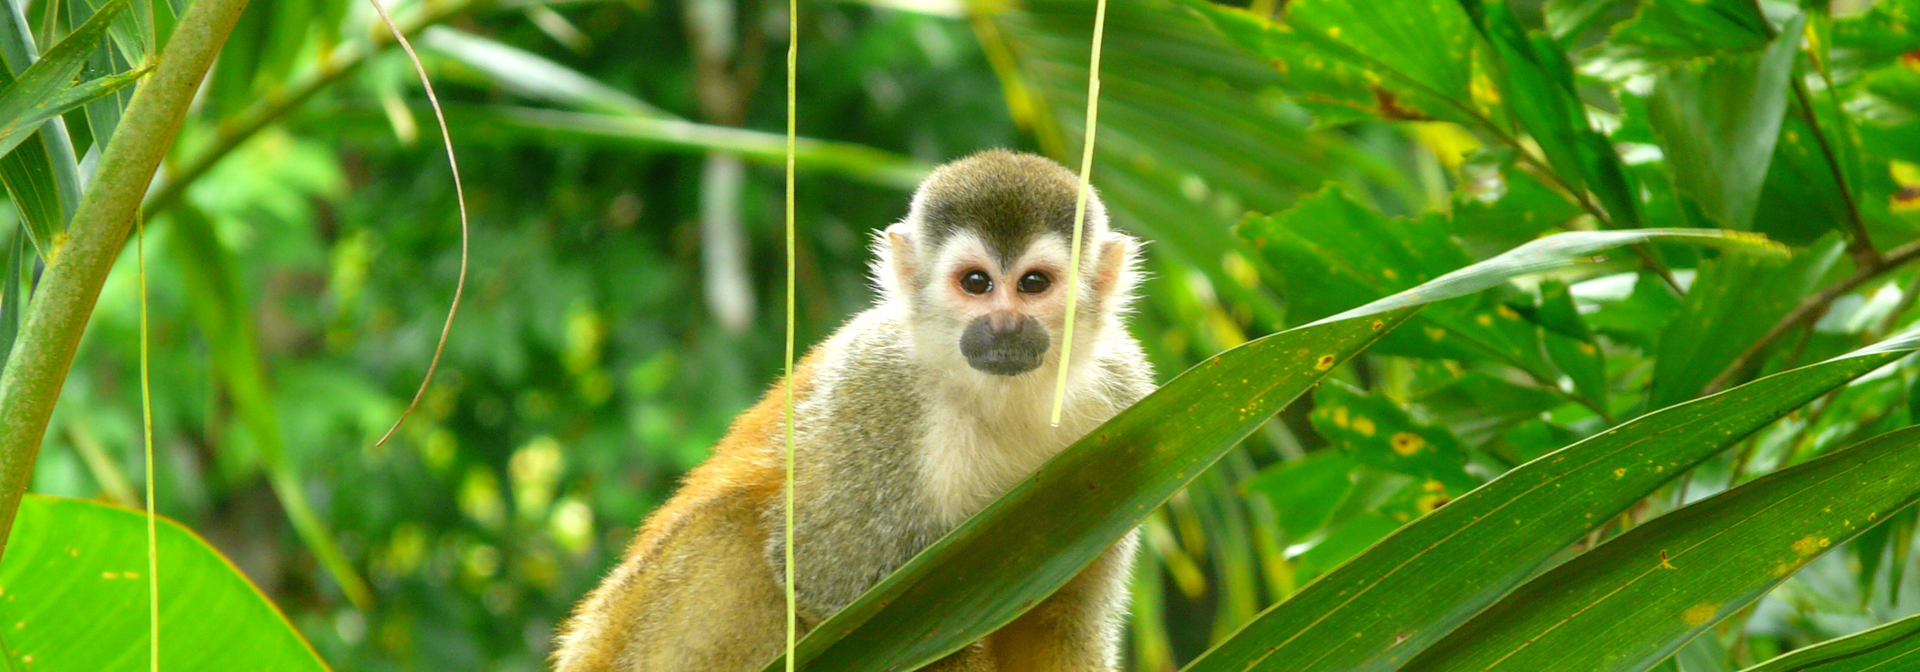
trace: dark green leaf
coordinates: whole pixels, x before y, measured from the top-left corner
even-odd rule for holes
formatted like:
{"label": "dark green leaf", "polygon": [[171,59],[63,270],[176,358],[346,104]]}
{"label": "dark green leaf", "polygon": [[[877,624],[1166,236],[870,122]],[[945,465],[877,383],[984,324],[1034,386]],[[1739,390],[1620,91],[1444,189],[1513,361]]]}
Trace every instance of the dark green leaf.
{"label": "dark green leaf", "polygon": [[1297,0],[1288,4],[1277,22],[1203,0],[1184,0],[1184,4],[1206,17],[1227,37],[1270,60],[1302,102],[1336,122],[1357,113],[1390,120],[1442,119],[1480,128],[1499,115],[1494,91],[1474,88],[1475,53],[1481,48],[1470,22],[1456,0],[1387,0],[1359,4],[1342,0]]}
{"label": "dark green leaf", "polygon": [[1792,262],[1783,265],[1774,260],[1748,254],[1727,254],[1703,265],[1684,302],[1680,313],[1661,334],[1649,400],[1650,408],[1659,408],[1694,397],[1741,353],[1798,303],[1801,297],[1815,290],[1844,255],[1842,244],[1836,240],[1799,254]]}
{"label": "dark green leaf", "polygon": [[[1526,670],[1574,672],[1648,669],[1707,628],[1758,598],[1808,562],[1920,497],[1920,426],[1880,436],[1865,443],[1762,478],[1651,521],[1532,580],[1408,663],[1408,669],[1436,672]],[[1656,459],[1650,466],[1683,469],[1686,462]]]}
{"label": "dark green leaf", "polygon": [[1440,482],[1455,494],[1464,493],[1480,484],[1465,472],[1466,450],[1447,428],[1417,421],[1397,402],[1377,394],[1371,394],[1337,381],[1329,381],[1316,390],[1314,397],[1315,407],[1310,417],[1317,432],[1345,450],[1359,462],[1386,470]]}
{"label": "dark green leaf", "polygon": [[[1660,73],[1648,102],[1649,121],[1660,140],[1676,186],[1713,221],[1727,228],[1748,230],[1774,150],[1789,97],[1791,77],[1806,17],[1796,16],[1762,53],[1746,55],[1727,55],[1679,64]],[[1682,0],[1648,6],[1697,5]]]}
{"label": "dark green leaf", "polygon": [[1687,469],[1814,398],[1920,348],[1920,335],[1909,334],[1834,360],[1772,376],[1718,395],[1652,413],[1533,461],[1453,501],[1380,542],[1374,548],[1272,608],[1238,634],[1190,665],[1188,672],[1312,670],[1393,670],[1524,580],[1563,548]]}
{"label": "dark green leaf", "polygon": [[1349,474],[1358,465],[1350,457],[1337,451],[1326,450],[1312,453],[1301,459],[1268,467],[1240,485],[1249,495],[1265,497],[1271,505],[1281,530],[1289,540],[1299,540],[1321,529],[1329,520],[1335,510],[1355,487]]}
{"label": "dark green leaf", "polygon": [[[1628,48],[1639,57],[1661,60],[1693,58],[1739,52],[1757,51],[1767,47],[1771,35],[1770,28],[1752,0],[1646,0],[1635,17],[1615,30],[1611,42]],[[1798,36],[1798,29],[1785,33]]]}
{"label": "dark green leaf", "polygon": [[1911,616],[1879,627],[1797,650],[1741,672],[1859,672],[1905,670],[1920,664],[1920,616]]}

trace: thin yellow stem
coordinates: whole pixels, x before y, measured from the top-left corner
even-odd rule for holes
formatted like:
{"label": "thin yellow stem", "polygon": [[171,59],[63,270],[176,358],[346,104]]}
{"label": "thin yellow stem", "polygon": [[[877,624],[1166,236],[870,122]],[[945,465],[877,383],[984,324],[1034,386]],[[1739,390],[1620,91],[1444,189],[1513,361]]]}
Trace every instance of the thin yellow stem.
{"label": "thin yellow stem", "polygon": [[160,614],[157,571],[157,530],[154,493],[156,464],[154,460],[151,397],[149,369],[149,338],[146,269],[144,261],[144,217],[136,214],[137,236],[136,244],[139,282],[139,328],[140,382],[143,417],[145,473],[145,492],[150,630],[150,672],[159,672]]}
{"label": "thin yellow stem", "polygon": [[797,604],[794,580],[794,471],[795,457],[793,384],[796,312],[795,307],[796,229],[795,196],[796,114],[797,86],[796,70],[798,50],[797,35],[798,0],[789,0],[789,47],[787,55],[787,99],[785,189],[786,286],[785,295],[786,326],[785,330],[784,429],[786,454],[785,487],[784,563],[786,608],[786,671],[793,672],[796,666],[795,648],[797,637]]}
{"label": "thin yellow stem", "polygon": [[456,157],[445,117],[430,80],[417,54],[402,30],[391,17],[380,0],[369,0],[395,39],[410,59],[434,112],[445,146],[454,185],[461,228],[461,258],[455,290],[443,328],[425,375],[409,404],[391,428],[375,443],[383,446],[402,425],[418,405],[431,383],[450,333],[453,322],[460,305],[468,269],[469,221]]}
{"label": "thin yellow stem", "polygon": [[1090,173],[1094,155],[1100,83],[1099,76],[1106,10],[1106,0],[1098,0],[1091,49],[1084,140],[1070,256],[1068,290],[1062,348],[1050,424],[1057,427],[1061,420],[1073,341],[1074,323],[1080,289],[1081,256],[1087,205],[1090,197]]}

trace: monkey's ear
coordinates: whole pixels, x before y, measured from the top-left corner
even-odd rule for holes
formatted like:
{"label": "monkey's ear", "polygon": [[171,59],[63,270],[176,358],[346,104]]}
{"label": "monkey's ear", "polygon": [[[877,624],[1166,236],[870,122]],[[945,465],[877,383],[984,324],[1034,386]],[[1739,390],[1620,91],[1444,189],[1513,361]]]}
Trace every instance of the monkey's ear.
{"label": "monkey's ear", "polygon": [[903,298],[911,298],[917,289],[916,276],[918,272],[912,237],[911,227],[904,221],[890,226],[885,230],[887,268],[883,272],[890,273],[894,288]]}
{"label": "monkey's ear", "polygon": [[1108,231],[1099,249],[1099,257],[1095,271],[1094,286],[1097,296],[1105,298],[1130,294],[1138,281],[1138,259],[1139,241],[1131,236],[1117,231]]}

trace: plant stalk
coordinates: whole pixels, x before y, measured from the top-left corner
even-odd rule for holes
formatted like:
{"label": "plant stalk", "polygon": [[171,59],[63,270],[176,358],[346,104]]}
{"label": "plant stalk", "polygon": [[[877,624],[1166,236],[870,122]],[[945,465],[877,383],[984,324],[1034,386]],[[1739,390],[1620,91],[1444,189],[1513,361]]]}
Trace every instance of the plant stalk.
{"label": "plant stalk", "polygon": [[20,502],[29,485],[40,444],[88,320],[111,266],[124,248],[144,194],[181,125],[197,90],[237,21],[248,0],[194,0],[176,26],[148,80],[140,85],[122,116],[122,127],[134,132],[115,133],[102,154],[91,188],[83,194],[69,229],[70,237],[60,255],[49,263],[29,310],[20,338],[0,379],[0,551],[2,555]]}

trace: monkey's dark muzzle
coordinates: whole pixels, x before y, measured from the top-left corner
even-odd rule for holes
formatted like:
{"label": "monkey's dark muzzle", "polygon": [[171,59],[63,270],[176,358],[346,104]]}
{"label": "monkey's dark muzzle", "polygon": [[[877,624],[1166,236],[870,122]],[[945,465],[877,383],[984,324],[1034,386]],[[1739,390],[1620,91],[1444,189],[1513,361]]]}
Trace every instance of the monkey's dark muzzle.
{"label": "monkey's dark muzzle", "polygon": [[963,332],[960,344],[961,351],[972,368],[989,374],[1010,376],[1026,373],[1039,367],[1049,346],[1049,339],[1044,327],[1033,317],[1022,315],[1004,316],[986,315],[975,319]]}

